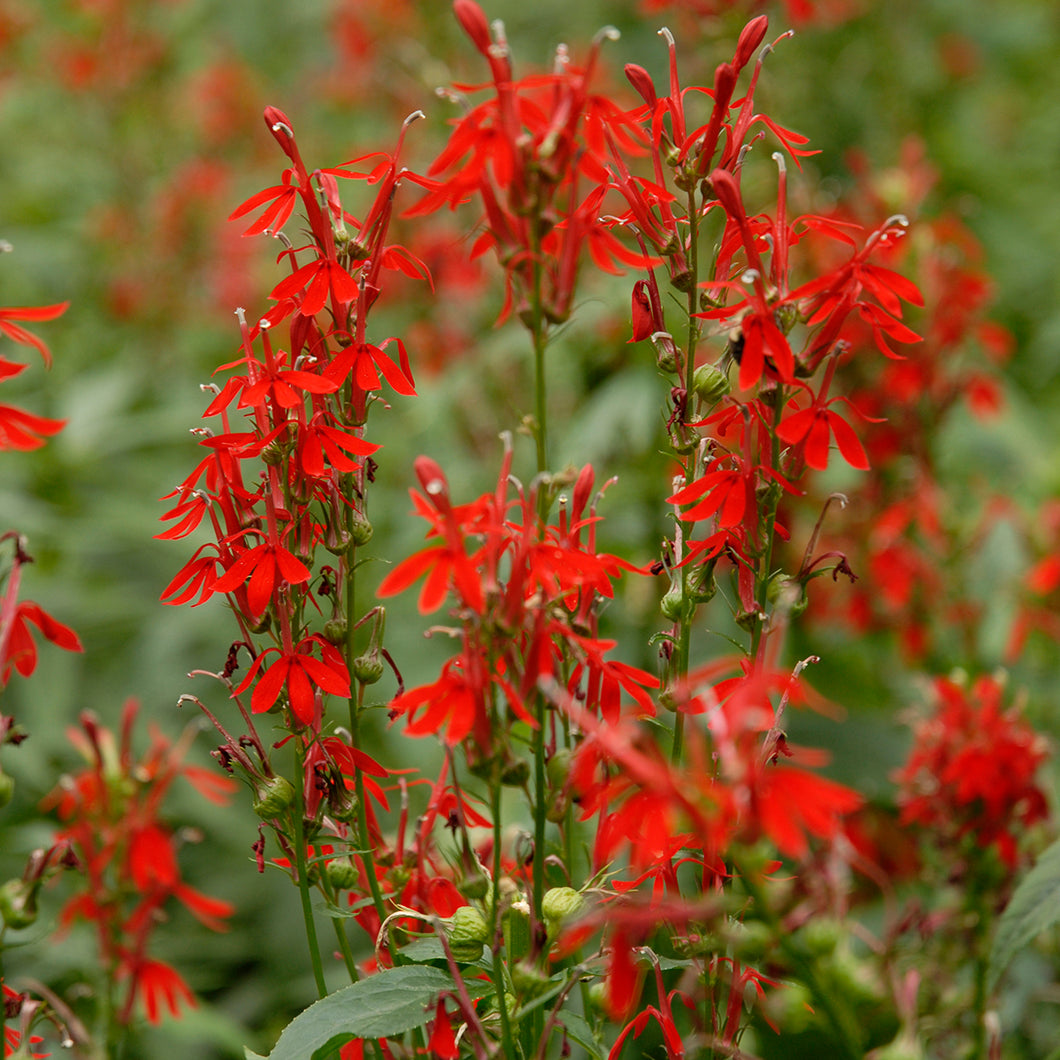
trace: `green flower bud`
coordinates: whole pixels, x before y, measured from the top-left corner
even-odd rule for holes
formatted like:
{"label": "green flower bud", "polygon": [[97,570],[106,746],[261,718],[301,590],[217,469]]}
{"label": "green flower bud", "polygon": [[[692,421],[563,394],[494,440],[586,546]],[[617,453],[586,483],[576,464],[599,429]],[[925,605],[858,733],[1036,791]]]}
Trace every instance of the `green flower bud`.
{"label": "green flower bud", "polygon": [[256,788],[256,798],[253,804],[254,813],[264,820],[269,820],[278,816],[294,803],[296,795],[295,789],[283,776],[275,776],[266,780]]}
{"label": "green flower bud", "polygon": [[343,786],[338,786],[328,795],[328,813],[334,820],[346,823],[354,823],[357,817],[358,801],[355,792]]}
{"label": "green flower bud", "polygon": [[7,881],[0,889],[0,914],[6,926],[16,930],[31,926],[36,920],[38,915],[37,904],[37,885],[29,883],[21,878],[14,878]]}
{"label": "green flower bud", "polygon": [[275,440],[264,447],[261,453],[261,458],[264,463],[269,466],[276,467],[282,463],[285,455],[282,447]]}

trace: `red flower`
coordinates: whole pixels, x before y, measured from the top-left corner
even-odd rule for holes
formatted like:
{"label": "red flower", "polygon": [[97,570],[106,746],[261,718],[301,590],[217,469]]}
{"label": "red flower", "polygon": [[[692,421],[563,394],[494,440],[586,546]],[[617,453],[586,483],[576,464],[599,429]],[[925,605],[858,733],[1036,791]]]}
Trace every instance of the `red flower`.
{"label": "red flower", "polygon": [[150,959],[136,959],[130,957],[119,969],[119,976],[127,976],[131,979],[129,1000],[121,1016],[126,1022],[130,1018],[133,1001],[138,1000],[142,1001],[149,1023],[156,1024],[161,1023],[161,1009],[164,1004],[173,1018],[181,1015],[181,1006],[192,1008],[196,1005],[195,997],[185,981],[173,967],[161,961]]}
{"label": "red flower", "polygon": [[15,342],[24,345],[31,345],[38,350],[46,364],[50,364],[51,359],[49,350],[43,341],[14,322],[18,320],[44,321],[54,319],[63,313],[69,306],[68,301],[52,305],[37,307],[16,307],[0,308],[0,333],[5,334]]}
{"label": "red flower", "polygon": [[242,554],[214,583],[212,588],[214,592],[234,592],[246,583],[248,603],[254,616],[262,614],[272,598],[278,578],[290,584],[299,584],[309,581],[312,572],[296,557],[280,545],[266,541]]}
{"label": "red flower", "polygon": [[443,999],[439,998],[436,1007],[436,1013],[430,1038],[427,1044],[427,1051],[430,1056],[439,1058],[439,1060],[455,1060],[459,1055],[459,1049],[449,1016],[446,1011]]}
{"label": "red flower", "polygon": [[942,841],[973,837],[978,847],[994,846],[1010,870],[1018,865],[1018,840],[1022,831],[1048,816],[1046,797],[1034,778],[1047,756],[1045,741],[1013,710],[1002,709],[1002,686],[995,678],[983,676],[970,689],[940,677],[934,684],[938,702],[934,713],[914,725],[914,745],[906,765],[896,774],[902,824],[916,823],[932,829]]}
{"label": "red flower", "polygon": [[[251,698],[251,707],[254,714],[269,711],[286,687],[290,708],[301,724],[309,725],[315,721],[315,687],[332,694],[347,697],[350,693],[349,675],[342,657],[336,648],[317,634],[303,639],[293,651],[285,653],[280,648],[269,648],[259,655],[234,693],[239,694],[246,690],[256,678],[266,659],[273,651],[281,655],[261,676],[254,688]],[[311,654],[314,644],[320,647],[323,658],[319,660]]]}
{"label": "red flower", "polygon": [[37,664],[37,650],[28,623],[35,625],[48,640],[65,650],[79,652],[83,650],[77,635],[73,630],[51,617],[38,605],[29,601],[18,603],[9,619],[5,608],[0,617],[0,687],[6,684],[14,667],[25,678],[33,673]]}

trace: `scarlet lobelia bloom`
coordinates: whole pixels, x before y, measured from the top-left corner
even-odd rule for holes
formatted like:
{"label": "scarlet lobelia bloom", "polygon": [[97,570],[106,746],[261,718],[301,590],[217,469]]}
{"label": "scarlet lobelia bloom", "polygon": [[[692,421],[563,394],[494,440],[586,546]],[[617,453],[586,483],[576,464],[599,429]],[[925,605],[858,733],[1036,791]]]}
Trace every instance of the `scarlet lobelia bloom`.
{"label": "scarlet lobelia bloom", "polygon": [[82,730],[70,730],[70,738],[89,763],[79,774],[65,778],[42,805],[55,809],[63,825],[57,839],[70,845],[83,872],[83,888],[66,903],[59,920],[63,929],[79,919],[91,921],[97,929],[101,964],[113,980],[126,986],[115,1017],[124,1024],[131,1021],[136,1003],[142,1004],[150,1022],[158,1022],[163,1007],[176,1016],[182,1007],[195,1005],[191,991],[177,970],[148,955],[148,945],[161,911],[174,897],[209,929],[220,931],[234,909],[228,902],[203,894],[183,882],[179,873],[176,836],[160,819],[162,801],[173,780],[182,774],[214,803],[223,803],[235,786],[233,781],[182,761],[195,732],[191,729],[174,745],[155,730],[149,750],[137,762],[130,743],[139,704],[130,699],[123,710],[120,741],[89,712],[81,714]]}
{"label": "scarlet lobelia bloom", "polygon": [[1035,777],[1047,754],[1045,740],[1022,719],[1015,708],[1003,708],[1004,684],[995,676],[982,676],[971,686],[941,678],[934,681],[937,704],[932,714],[914,724],[914,745],[907,762],[896,775],[902,823],[927,826],[945,841],[960,841],[970,836],[978,847],[992,846],[1009,869],[1015,869],[1019,861],[1018,842],[1025,829],[1049,816],[1046,798]]}

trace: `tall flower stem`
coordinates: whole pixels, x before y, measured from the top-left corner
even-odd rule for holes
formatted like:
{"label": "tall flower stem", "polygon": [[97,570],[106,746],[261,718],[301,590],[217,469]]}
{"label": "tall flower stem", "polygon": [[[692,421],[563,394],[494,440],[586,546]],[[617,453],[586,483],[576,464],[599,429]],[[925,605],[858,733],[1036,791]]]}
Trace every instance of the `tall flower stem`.
{"label": "tall flower stem", "polygon": [[507,1009],[504,970],[499,941],[500,933],[501,902],[502,844],[501,807],[502,785],[495,769],[491,788],[491,812],[493,832],[493,852],[491,900],[491,920],[495,933],[492,943],[493,980],[497,994],[502,1036],[503,1054],[506,1058],[517,1056],[514,1044],[510,1017]]}
{"label": "tall flower stem", "polygon": [[[689,190],[687,199],[688,235],[688,259],[687,324],[683,384],[686,396],[684,410],[678,430],[686,432],[689,418],[689,408],[693,401],[695,361],[700,333],[699,323],[696,317],[699,267],[698,242],[699,222],[695,188]],[[687,675],[690,664],[692,614],[685,610],[680,619],[671,666],[671,677],[681,682]],[[685,715],[679,711],[675,716],[670,759],[676,766],[683,758]],[[686,565],[681,568],[681,599],[687,602],[691,594],[691,569]],[[685,462],[685,486],[690,485],[696,476],[697,458],[692,454]]]}
{"label": "tall flower stem", "polygon": [[[356,656],[355,634],[356,628],[356,548],[351,547],[346,557],[344,594],[346,614],[346,659],[348,668]],[[355,783],[358,844],[362,851],[371,851],[366,804],[366,791],[362,769],[358,765],[355,769]],[[348,703],[351,746],[360,748],[360,714],[363,706],[364,684],[351,675],[352,681],[356,683],[356,688],[351,687],[351,696]],[[374,858],[361,853],[360,860],[369,886],[377,916],[381,923],[386,917],[386,909],[376,872]],[[352,476],[348,481],[347,491],[349,533],[354,533],[355,511],[350,494],[354,492]]]}
{"label": "tall flower stem", "polygon": [[[325,997],[327,992],[315,923],[310,898],[304,822],[305,810],[304,787],[301,782],[295,785],[298,794],[296,803],[292,809],[295,837],[294,847],[295,865],[303,918],[315,982],[319,997]],[[304,751],[300,738],[293,741],[295,749],[295,776],[301,779],[304,775]]]}

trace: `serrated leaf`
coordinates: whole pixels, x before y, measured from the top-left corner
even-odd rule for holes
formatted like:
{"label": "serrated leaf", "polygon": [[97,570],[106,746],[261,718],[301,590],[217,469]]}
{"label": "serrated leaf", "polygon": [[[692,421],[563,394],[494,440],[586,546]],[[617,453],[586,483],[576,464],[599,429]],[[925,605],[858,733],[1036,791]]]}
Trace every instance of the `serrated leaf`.
{"label": "serrated leaf", "polygon": [[[430,1010],[440,992],[455,989],[455,983],[448,972],[430,966],[414,965],[385,970],[335,992],[309,1006],[285,1028],[267,1060],[305,1060],[326,1047],[333,1048],[353,1038],[367,1039],[397,1036],[426,1023],[431,1014]],[[492,989],[490,984],[472,980],[465,984],[471,998],[479,997]]]}
{"label": "serrated leaf", "polygon": [[988,990],[993,990],[1001,975],[1017,952],[1060,920],[1060,839],[1049,847],[1017,887],[998,923],[988,966]]}

